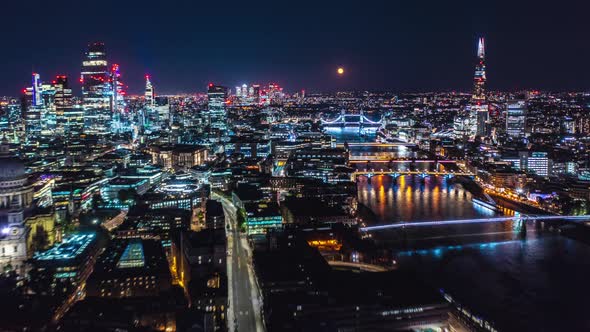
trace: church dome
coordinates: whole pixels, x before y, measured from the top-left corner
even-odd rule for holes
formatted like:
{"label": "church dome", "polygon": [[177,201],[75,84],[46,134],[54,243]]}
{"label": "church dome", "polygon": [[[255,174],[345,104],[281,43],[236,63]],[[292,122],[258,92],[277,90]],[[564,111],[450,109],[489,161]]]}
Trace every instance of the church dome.
{"label": "church dome", "polygon": [[0,181],[2,181],[22,178],[25,174],[25,169],[23,163],[19,159],[15,158],[4,158],[0,157]]}
{"label": "church dome", "polygon": [[25,169],[24,164],[21,160],[16,157],[11,155],[7,141],[4,139],[0,144],[0,181],[13,180],[19,179],[25,176]]}

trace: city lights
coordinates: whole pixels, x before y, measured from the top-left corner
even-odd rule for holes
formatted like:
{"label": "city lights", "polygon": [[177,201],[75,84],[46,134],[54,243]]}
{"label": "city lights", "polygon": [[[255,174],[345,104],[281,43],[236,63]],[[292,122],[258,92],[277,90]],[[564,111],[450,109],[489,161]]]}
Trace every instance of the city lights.
{"label": "city lights", "polygon": [[588,81],[586,30],[581,28],[590,4],[523,5],[515,1],[508,9],[496,4],[423,3],[419,10],[404,2],[358,5],[242,2],[238,3],[188,2],[181,5],[145,0],[140,9],[121,1],[114,7],[99,2],[90,6],[64,6],[52,3],[23,6],[19,1],[3,7],[4,45],[0,103],[0,293],[5,295],[0,331],[188,330],[225,331],[581,331],[589,329],[585,313],[590,235],[590,96]]}

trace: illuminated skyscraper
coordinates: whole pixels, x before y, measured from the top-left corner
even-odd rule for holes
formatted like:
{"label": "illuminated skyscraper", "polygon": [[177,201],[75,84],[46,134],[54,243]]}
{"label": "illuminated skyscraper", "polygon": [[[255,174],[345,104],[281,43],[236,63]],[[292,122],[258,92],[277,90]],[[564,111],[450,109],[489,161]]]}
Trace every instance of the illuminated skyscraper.
{"label": "illuminated skyscraper", "polygon": [[208,99],[209,123],[211,131],[217,131],[223,134],[227,130],[227,126],[226,103],[228,92],[226,87],[209,84],[208,89]]}
{"label": "illuminated skyscraper", "polygon": [[113,90],[111,82],[111,78],[106,57],[105,47],[103,43],[94,43],[89,45],[82,64],[81,77],[83,98],[83,102],[85,125],[85,131],[92,134],[103,135],[110,133],[113,107],[112,102]]}
{"label": "illuminated skyscraper", "polygon": [[57,133],[69,136],[78,135],[82,133],[84,122],[84,112],[79,108],[74,108],[72,97],[72,90],[69,85],[67,76],[63,75],[58,75],[53,83],[54,91],[55,91],[54,98],[55,109],[57,125]]}
{"label": "illuminated skyscraper", "polygon": [[147,106],[153,107],[154,105],[154,96],[155,98],[154,89],[152,83],[151,83],[149,75],[146,75],[145,97],[145,98]]}
{"label": "illuminated skyscraper", "polygon": [[111,73],[110,78],[111,78],[112,100],[112,104],[113,112],[118,111],[123,111],[125,106],[124,97],[126,93],[124,87],[124,85],[121,79],[120,66],[117,64],[113,64],[111,69]]}
{"label": "illuminated skyscraper", "polygon": [[29,138],[40,135],[42,130],[42,118],[44,111],[44,105],[42,95],[42,91],[43,89],[39,74],[33,72],[32,77],[32,85],[24,90],[23,114],[24,123],[28,139]]}
{"label": "illuminated skyscraper", "polygon": [[110,77],[111,89],[111,102],[112,118],[111,127],[112,131],[118,133],[124,131],[125,127],[122,121],[122,114],[124,111],[126,106],[124,97],[125,95],[124,85],[121,79],[120,66],[117,64],[113,64],[111,67]]}
{"label": "illuminated skyscraper", "polygon": [[41,106],[43,105],[42,94],[42,83],[40,79],[40,75],[37,73],[33,73],[32,84],[32,100],[31,105],[34,106]]}
{"label": "illuminated skyscraper", "polygon": [[525,100],[513,100],[507,102],[506,107],[506,133],[509,137],[516,138],[524,138],[525,136],[526,114],[527,108]]}
{"label": "illuminated skyscraper", "polygon": [[478,61],[475,68],[474,82],[474,86],[471,104],[470,106],[471,134],[473,136],[477,135],[482,136],[489,134],[489,113],[485,89],[486,81],[485,50],[485,43],[484,38],[480,38],[478,43],[477,56]]}
{"label": "illuminated skyscraper", "polygon": [[474,88],[472,98],[474,102],[480,101],[482,103],[486,101],[485,91],[486,79],[485,53],[485,43],[484,38],[479,38],[477,55],[478,59],[478,62],[475,69],[474,82]]}

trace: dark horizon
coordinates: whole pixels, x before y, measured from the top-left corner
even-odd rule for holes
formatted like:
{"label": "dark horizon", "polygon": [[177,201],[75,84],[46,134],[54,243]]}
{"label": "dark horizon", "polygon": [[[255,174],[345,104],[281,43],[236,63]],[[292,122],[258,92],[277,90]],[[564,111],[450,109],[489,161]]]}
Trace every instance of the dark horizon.
{"label": "dark horizon", "polygon": [[[214,4],[177,1],[173,4],[162,4],[156,1],[118,3],[106,0],[99,4],[111,12],[103,18],[84,3],[70,1],[47,3],[35,0],[23,4],[10,3],[4,5],[6,16],[0,24],[1,31],[12,31],[3,37],[6,51],[0,55],[5,79],[0,84],[0,95],[17,96],[24,87],[29,85],[31,71],[39,72],[43,81],[50,81],[58,74],[69,75],[75,94],[79,95],[78,77],[85,47],[89,42],[100,41],[105,43],[110,64],[120,63],[123,80],[131,94],[142,93],[145,74],[149,74],[158,94],[204,92],[208,81],[232,87],[243,84],[276,82],[289,91],[325,92],[359,90],[409,92],[442,91],[471,91],[477,38],[486,37],[489,90],[507,91],[534,89],[556,91],[588,91],[590,46],[585,42],[590,26],[583,15],[590,10],[590,4],[572,2],[556,8],[541,1],[504,5],[498,3],[488,4],[459,1],[453,4],[431,3],[422,6],[412,3],[376,1],[359,8],[356,2],[313,3],[305,1],[294,3],[271,2]],[[338,77],[335,70],[339,65],[347,69],[344,77]]]}

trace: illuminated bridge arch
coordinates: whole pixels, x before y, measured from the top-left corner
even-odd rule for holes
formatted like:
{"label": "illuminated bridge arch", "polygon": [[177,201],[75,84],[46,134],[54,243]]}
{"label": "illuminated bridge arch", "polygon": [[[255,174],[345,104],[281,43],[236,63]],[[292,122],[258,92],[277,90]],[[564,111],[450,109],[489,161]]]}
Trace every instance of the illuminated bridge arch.
{"label": "illuminated bridge arch", "polygon": [[359,114],[346,114],[343,110],[341,113],[336,119],[331,120],[325,119],[321,119],[321,123],[326,126],[344,126],[348,125],[369,126],[382,126],[382,118],[378,121],[374,121],[370,119],[364,115],[364,111],[361,110]]}

